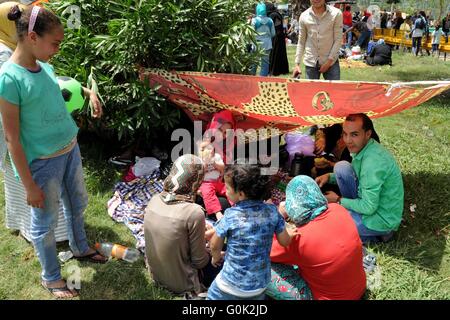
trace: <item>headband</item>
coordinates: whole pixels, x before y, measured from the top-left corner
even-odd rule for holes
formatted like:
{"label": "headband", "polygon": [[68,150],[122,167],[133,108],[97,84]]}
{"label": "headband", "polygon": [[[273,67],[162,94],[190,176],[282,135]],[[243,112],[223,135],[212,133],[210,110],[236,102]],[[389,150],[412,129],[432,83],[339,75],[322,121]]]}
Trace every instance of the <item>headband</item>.
{"label": "headband", "polygon": [[30,33],[33,31],[38,15],[41,8],[38,6],[33,6],[33,8],[30,17],[28,29],[28,33]]}

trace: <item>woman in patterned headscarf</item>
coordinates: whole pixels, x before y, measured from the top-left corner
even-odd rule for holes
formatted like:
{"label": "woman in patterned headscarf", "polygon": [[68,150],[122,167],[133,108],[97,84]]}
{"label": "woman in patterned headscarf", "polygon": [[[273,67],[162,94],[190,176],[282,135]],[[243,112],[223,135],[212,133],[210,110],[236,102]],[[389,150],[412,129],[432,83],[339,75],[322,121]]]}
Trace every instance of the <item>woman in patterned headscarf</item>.
{"label": "woman in patterned headscarf", "polygon": [[204,167],[201,159],[197,156],[188,154],[180,157],[175,161],[169,175],[164,182],[164,191],[151,199],[146,209],[144,221],[144,228],[147,264],[155,282],[175,293],[196,296],[200,293],[206,291],[204,284],[209,285],[208,283],[202,283],[202,270],[206,267],[210,268],[208,264],[210,257],[206,250],[205,233],[205,215],[203,209],[195,203],[196,194],[204,176]]}
{"label": "woman in patterned headscarf", "polygon": [[293,239],[289,247],[284,248],[274,239],[271,252],[272,270],[272,278],[266,293],[276,299],[291,300],[322,299],[358,299],[363,296],[366,286],[366,279],[363,267],[362,245],[355,225],[350,215],[346,209],[338,204],[332,203],[328,204],[314,180],[307,176],[296,176],[287,186],[285,207],[281,206],[280,211],[285,214],[298,230],[300,236]]}

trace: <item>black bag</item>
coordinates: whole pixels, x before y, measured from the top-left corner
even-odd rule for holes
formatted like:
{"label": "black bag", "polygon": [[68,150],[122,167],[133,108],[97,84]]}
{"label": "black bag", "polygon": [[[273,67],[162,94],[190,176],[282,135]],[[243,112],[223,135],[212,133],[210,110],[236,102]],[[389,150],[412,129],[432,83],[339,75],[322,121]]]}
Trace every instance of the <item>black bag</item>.
{"label": "black bag", "polygon": [[417,24],[417,28],[424,30],[426,29],[426,23],[423,17],[419,17],[418,20],[419,18],[419,23]]}

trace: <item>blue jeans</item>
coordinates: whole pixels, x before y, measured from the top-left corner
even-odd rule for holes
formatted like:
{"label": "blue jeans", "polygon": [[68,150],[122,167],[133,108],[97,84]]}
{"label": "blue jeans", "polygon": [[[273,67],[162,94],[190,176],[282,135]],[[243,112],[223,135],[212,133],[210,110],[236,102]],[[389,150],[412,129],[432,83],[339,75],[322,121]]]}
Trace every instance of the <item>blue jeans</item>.
{"label": "blue jeans", "polygon": [[[323,73],[323,76],[325,80],[340,80],[340,70],[339,61],[337,60],[328,70],[327,72]],[[317,63],[318,64],[314,67],[305,66],[306,73],[307,79],[316,80],[320,79],[320,77],[321,73],[319,72],[320,68],[319,64]]]}
{"label": "blue jeans", "polygon": [[[352,32],[348,32],[347,35],[347,37],[346,48],[350,48],[352,43],[352,34],[353,36]],[[344,31],[346,31],[352,27],[350,26],[344,25],[343,27]]]}
{"label": "blue jeans", "polygon": [[61,198],[64,206],[64,214],[66,219],[70,248],[75,256],[85,255],[89,248],[85,231],[83,214],[88,202],[88,198],[83,176],[83,172],[79,147],[77,143],[74,148],[68,153],[54,158],[46,159],[34,159],[30,165],[33,180],[41,188],[45,195],[44,209],[31,208],[31,239],[33,243],[42,268],[42,280],[50,282],[60,280],[61,278],[60,266],[58,261],[54,231],[58,218],[60,203]]}
{"label": "blue jeans", "polygon": [[270,56],[271,50],[265,50],[265,54],[261,57],[261,65],[260,76],[268,76],[269,72],[270,62]]}
{"label": "blue jeans", "polygon": [[422,37],[413,37],[412,40],[412,50],[413,54],[418,55],[420,50],[421,50]]}
{"label": "blue jeans", "polygon": [[365,47],[366,42],[367,43],[371,36],[371,32],[370,31],[366,31],[361,33],[357,41],[357,45],[361,47],[361,48]]}
{"label": "blue jeans", "polygon": [[263,293],[257,296],[245,298],[238,297],[224,292],[217,286],[216,281],[215,279],[209,288],[207,295],[207,300],[265,300],[265,293]]}
{"label": "blue jeans", "polygon": [[[355,199],[358,198],[358,179],[350,163],[346,161],[341,161],[336,163],[334,167],[334,171],[339,189],[343,198]],[[363,223],[361,214],[350,209],[348,209],[357,227],[358,233],[363,243],[374,242],[378,242],[380,241],[379,237],[391,233],[391,231],[384,232],[372,230],[366,227]]]}
{"label": "blue jeans", "polygon": [[[269,72],[270,62],[270,57],[271,49],[269,50],[265,50],[265,54],[261,57],[260,67],[260,71],[259,75],[262,76],[268,76]],[[253,65],[251,69],[251,73],[252,75],[256,75],[256,71],[257,67],[256,65]]]}

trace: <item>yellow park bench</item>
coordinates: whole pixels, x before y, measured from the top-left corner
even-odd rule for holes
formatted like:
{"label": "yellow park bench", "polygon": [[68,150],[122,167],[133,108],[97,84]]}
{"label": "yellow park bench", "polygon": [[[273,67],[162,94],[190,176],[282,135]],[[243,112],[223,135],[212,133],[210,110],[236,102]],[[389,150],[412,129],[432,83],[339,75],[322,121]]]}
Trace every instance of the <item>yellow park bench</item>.
{"label": "yellow park bench", "polygon": [[[409,35],[409,32],[400,30],[390,29],[385,29],[375,28],[373,31],[373,36],[374,40],[380,40],[382,37],[387,44],[403,46],[404,47],[412,47],[412,41]],[[441,37],[439,49],[439,53],[444,53],[444,59],[445,61],[448,53],[450,53],[450,41],[445,43],[445,38]],[[423,39],[422,45],[424,49],[431,50],[432,46],[432,38],[431,34],[425,39]]]}

